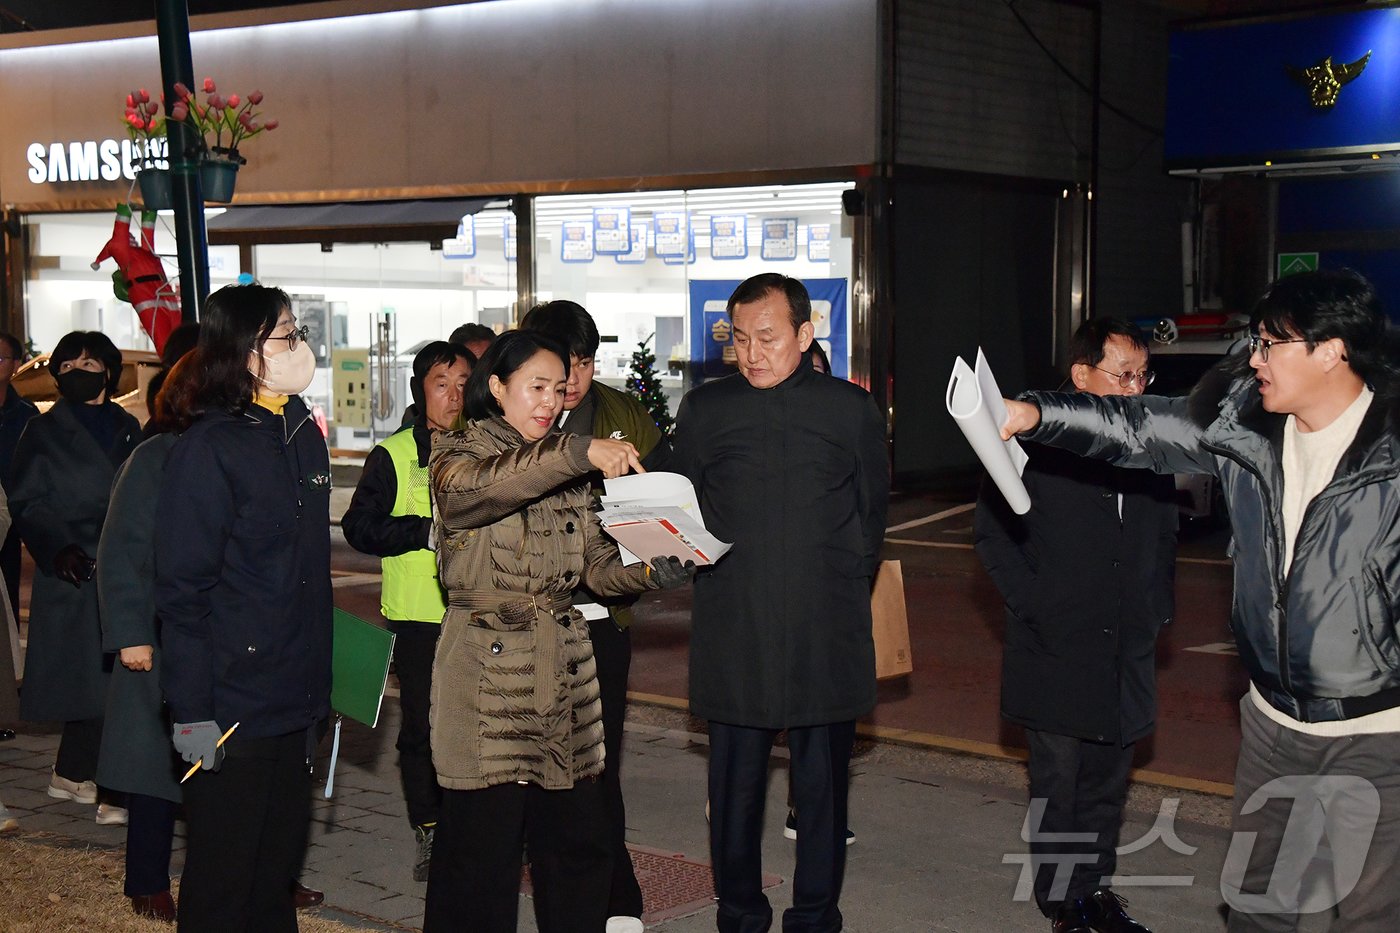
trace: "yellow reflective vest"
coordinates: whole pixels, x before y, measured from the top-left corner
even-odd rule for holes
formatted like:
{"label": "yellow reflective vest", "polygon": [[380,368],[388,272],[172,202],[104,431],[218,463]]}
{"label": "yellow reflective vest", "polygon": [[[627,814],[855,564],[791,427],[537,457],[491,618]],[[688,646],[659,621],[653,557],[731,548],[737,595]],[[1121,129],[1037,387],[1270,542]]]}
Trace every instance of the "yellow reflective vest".
{"label": "yellow reflective vest", "polygon": [[[446,608],[445,592],[439,582],[435,551],[425,548],[382,559],[381,611],[386,619],[440,623]],[[409,515],[432,518],[429,469],[419,466],[417,447],[412,428],[400,431],[380,444],[395,466],[396,494],[391,516]]]}

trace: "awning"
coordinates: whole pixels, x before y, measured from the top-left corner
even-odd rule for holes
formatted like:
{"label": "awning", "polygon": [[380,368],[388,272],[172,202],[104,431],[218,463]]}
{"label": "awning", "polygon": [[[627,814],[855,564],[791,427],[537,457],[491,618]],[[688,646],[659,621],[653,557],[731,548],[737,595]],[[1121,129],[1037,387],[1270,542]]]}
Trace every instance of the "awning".
{"label": "awning", "polygon": [[499,199],[491,198],[340,203],[281,206],[232,207],[207,220],[208,242],[213,245],[380,242],[437,242],[455,236],[462,216],[476,213]]}

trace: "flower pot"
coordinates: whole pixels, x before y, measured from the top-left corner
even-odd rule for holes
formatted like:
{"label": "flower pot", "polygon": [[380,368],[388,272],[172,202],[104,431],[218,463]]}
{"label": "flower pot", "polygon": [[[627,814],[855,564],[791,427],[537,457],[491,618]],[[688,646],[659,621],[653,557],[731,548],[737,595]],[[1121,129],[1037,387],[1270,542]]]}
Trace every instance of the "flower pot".
{"label": "flower pot", "polygon": [[144,168],[137,172],[136,178],[140,188],[143,205],[148,210],[168,210],[173,206],[172,185],[169,169]]}
{"label": "flower pot", "polygon": [[223,160],[207,159],[200,164],[201,181],[204,200],[210,202],[226,203],[232,200],[235,188],[239,163]]}

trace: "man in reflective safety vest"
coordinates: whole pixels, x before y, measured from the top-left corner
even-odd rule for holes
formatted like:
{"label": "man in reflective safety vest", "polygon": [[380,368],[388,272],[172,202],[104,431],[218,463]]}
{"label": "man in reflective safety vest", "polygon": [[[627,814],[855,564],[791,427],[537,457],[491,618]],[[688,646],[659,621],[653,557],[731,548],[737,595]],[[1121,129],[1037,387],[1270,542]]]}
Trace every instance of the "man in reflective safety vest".
{"label": "man in reflective safety vest", "polygon": [[400,685],[401,724],[397,742],[405,801],[418,844],[413,870],[414,880],[426,882],[441,793],[432,761],[428,718],[432,664],[446,599],[439,583],[432,534],[432,510],[427,464],[431,446],[431,431],[454,428],[462,412],[464,390],[473,359],[465,347],[438,340],[425,346],[415,357],[410,385],[419,416],[371,451],[341,526],[347,541],[355,550],[382,557],[381,611],[395,636],[394,661]]}

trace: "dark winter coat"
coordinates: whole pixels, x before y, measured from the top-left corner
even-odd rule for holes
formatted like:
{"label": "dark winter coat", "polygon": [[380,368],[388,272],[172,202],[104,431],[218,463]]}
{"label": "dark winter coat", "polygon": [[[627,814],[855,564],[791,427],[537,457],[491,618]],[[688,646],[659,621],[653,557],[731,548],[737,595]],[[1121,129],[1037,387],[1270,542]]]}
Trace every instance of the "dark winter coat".
{"label": "dark winter coat", "polygon": [[180,436],[170,454],[156,512],[156,612],[162,623],[162,685],[174,722],[216,721],[224,729],[239,721],[241,738],[279,736],[310,729],[329,715],[333,605],[330,575],[329,506],[330,478],[327,446],[303,401],[293,395],[280,416],[254,404],[243,416],[211,411]]}
{"label": "dark winter coat", "polygon": [[160,686],[163,655],[155,612],[155,551],[156,509],[168,456],[178,436],[160,433],[138,446],[118,473],[97,554],[96,580],[101,610],[104,650],[117,654],[123,648],[147,645],[154,647],[151,671],[129,671],[117,659],[110,680],[96,781],[103,787],[180,802],[182,797],[178,782],[182,770],[170,740],[170,724]]}
{"label": "dark winter coat", "polygon": [[[1022,476],[1033,505],[1027,515],[1015,516],[994,486],[985,483],[973,523],[977,553],[1006,602],[1006,627],[1002,669],[1001,706],[1003,717],[1034,730],[1127,746],[1151,732],[1155,717],[1155,642],[1160,629],[1172,616],[1177,513],[1172,479],[1143,470],[1124,470],[1055,449],[1028,444],[1029,461]],[[1117,497],[1122,493],[1121,521]]]}
{"label": "dark winter coat", "polygon": [[96,582],[87,581],[76,587],[55,577],[52,564],[56,554],[71,543],[80,546],[88,556],[95,558],[116,471],[140,441],[140,427],[135,418],[113,403],[104,403],[104,414],[113,421],[113,442],[107,450],[101,449],[91,433],[74,416],[71,403],[59,399],[49,411],[30,420],[16,448],[8,490],[11,513],[35,564],[21,712],[25,720],[70,721],[102,717],[112,657],[103,653]]}
{"label": "dark winter coat", "polygon": [[1281,451],[1285,416],[1264,410],[1253,375],[1226,380],[1215,373],[1186,398],[1099,398],[1032,393],[1028,397],[1040,406],[1043,422],[1030,438],[1121,465],[1170,472],[1212,473],[1219,478],[1233,527],[1234,595],[1231,623],[1243,661],[1255,686],[1275,707],[1301,721],[1335,721],[1400,706],[1400,406],[1394,386],[1381,385],[1353,441],[1343,455],[1331,482],[1306,507],[1289,567],[1283,564]]}
{"label": "dark winter coat", "polygon": [[679,407],[673,467],[693,482],[707,529],[734,548],[695,580],[690,655],[690,706],[696,716],[733,725],[777,729],[854,720],[873,708],[875,700],[874,654],[871,632],[870,590],[883,538],[889,486],[884,421],[873,398],[859,386],[815,372],[805,357],[786,381],[767,389],[755,389],[738,373],[691,390]]}
{"label": "dark winter coat", "polygon": [[[15,639],[19,636],[8,598],[0,598],[0,727],[12,723],[19,718],[19,703],[16,685],[17,673],[15,659],[17,642],[11,642],[12,626]],[[0,540],[4,539],[11,526],[11,519],[3,488],[0,488]],[[3,575],[0,575],[0,596],[3,596]]]}
{"label": "dark winter coat", "polygon": [[37,407],[31,402],[20,394],[11,385],[6,387],[3,403],[0,403],[0,484],[7,483],[15,452],[20,438],[29,421],[39,414]]}
{"label": "dark winter coat", "polygon": [[438,533],[440,578],[450,598],[433,664],[431,717],[433,760],[441,786],[456,789],[477,789],[515,781],[533,782],[547,789],[562,789],[603,771],[604,755],[600,699],[591,641],[579,612],[570,608],[570,595],[580,581],[603,595],[623,595],[655,588],[644,565],[622,566],[616,544],[604,535],[590,506],[588,438],[557,432],[530,443],[500,417],[472,422],[465,431],[435,433],[430,468]]}

